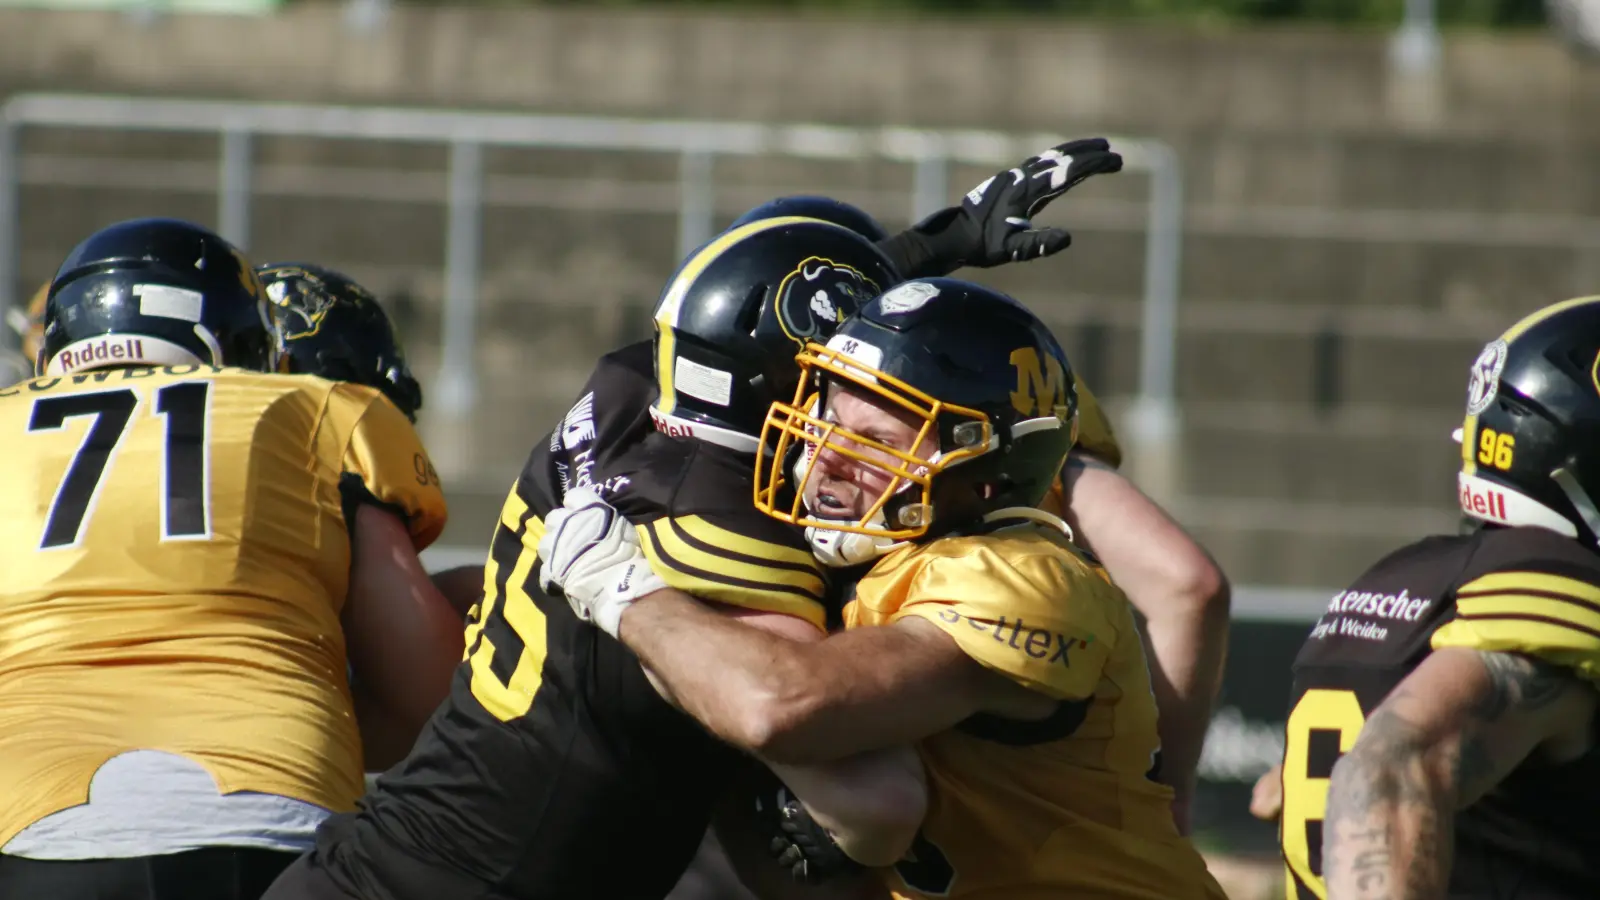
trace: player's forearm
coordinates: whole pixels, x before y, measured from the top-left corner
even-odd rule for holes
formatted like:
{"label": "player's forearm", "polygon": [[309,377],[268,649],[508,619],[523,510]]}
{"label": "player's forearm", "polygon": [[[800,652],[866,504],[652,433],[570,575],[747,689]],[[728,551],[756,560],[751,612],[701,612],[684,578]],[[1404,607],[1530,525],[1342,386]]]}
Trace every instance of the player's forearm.
{"label": "player's forearm", "polygon": [[767,710],[780,703],[787,692],[786,682],[798,682],[805,666],[796,659],[800,644],[739,623],[712,610],[686,594],[670,588],[651,594],[632,605],[622,616],[619,637],[641,659],[647,670],[668,692],[673,702],[726,742],[751,752],[761,751],[769,733]]}
{"label": "player's forearm", "polygon": [[[984,705],[984,677],[996,677],[974,664],[935,627],[918,618],[892,626],[857,629],[814,642],[799,642],[744,626],[680,592],[668,588],[639,599],[622,615],[619,636],[665,686],[677,705],[725,741],[770,761],[799,765],[838,760],[862,752],[907,744],[946,729],[977,711],[1007,712],[1015,705],[1013,697],[991,709]],[[1036,700],[1033,694],[1008,683],[1007,687]]]}
{"label": "player's forearm", "polygon": [[1066,517],[1074,526],[1077,539],[1092,550],[1147,623],[1153,685],[1159,705],[1164,781],[1181,791],[1187,789],[1197,765],[1225,664],[1230,610],[1230,586],[1217,564],[1178,524],[1125,477],[1097,459],[1074,452],[1065,470],[1069,504]]}
{"label": "player's forearm", "polygon": [[[1158,726],[1162,750],[1161,780],[1178,791],[1181,809],[1191,791],[1221,681],[1226,657],[1228,630],[1228,610],[1225,602],[1200,604],[1167,612],[1146,622],[1151,655],[1151,675],[1160,715]],[[1178,822],[1180,828],[1187,829],[1187,822]]]}
{"label": "player's forearm", "polygon": [[923,765],[915,749],[907,746],[868,752],[829,763],[798,766],[770,763],[770,768],[805,806],[815,821],[827,830],[844,852],[862,865],[878,867],[891,865],[907,853],[925,816],[928,799]]}
{"label": "player's forearm", "polygon": [[1420,731],[1403,719],[1379,709],[1358,743],[1334,768],[1328,791],[1322,853],[1328,900],[1434,900],[1445,897],[1453,861],[1454,819],[1458,793],[1452,765],[1443,765]]}

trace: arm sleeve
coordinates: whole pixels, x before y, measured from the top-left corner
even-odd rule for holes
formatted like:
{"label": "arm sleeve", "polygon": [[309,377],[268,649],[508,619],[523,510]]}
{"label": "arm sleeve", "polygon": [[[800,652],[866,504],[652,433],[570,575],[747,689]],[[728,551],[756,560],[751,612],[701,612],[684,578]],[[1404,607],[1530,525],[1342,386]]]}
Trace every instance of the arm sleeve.
{"label": "arm sleeve", "polygon": [[[642,548],[654,571],[671,587],[707,600],[753,610],[798,616],[820,629],[825,628],[824,581],[812,554],[797,542],[772,541],[764,515],[760,521],[741,521],[742,517],[704,514],[662,517],[636,524]],[[751,519],[761,515],[752,508]]]}
{"label": "arm sleeve", "polygon": [[[447,508],[437,473],[412,425],[396,407],[375,390],[362,389],[365,406],[351,431],[344,454],[343,467],[347,482],[358,479],[366,500],[394,509],[405,519],[415,547],[420,551],[433,543],[444,529],[447,519]],[[351,384],[340,388],[355,388]]]}
{"label": "arm sleeve", "polygon": [[961,267],[963,261],[944,258],[938,253],[927,235],[944,231],[961,212],[960,205],[940,210],[910,228],[875,244],[891,262],[903,279],[910,280],[947,275]]}
{"label": "arm sleeve", "polygon": [[924,618],[950,635],[969,657],[1025,686],[1060,700],[1081,700],[1095,693],[1118,636],[1108,605],[1115,600],[1105,582],[1088,570],[1078,571],[1064,561],[1041,553],[1008,560],[984,548],[970,554],[932,560],[918,573],[907,597],[890,621],[909,616]]}
{"label": "arm sleeve", "polygon": [[1456,618],[1435,631],[1431,641],[1434,648],[1457,647],[1493,652],[1516,652],[1569,668],[1588,681],[1600,681],[1600,576],[1583,579],[1536,571],[1498,571],[1477,577],[1456,590]]}
{"label": "arm sleeve", "polygon": [[1076,446],[1080,450],[1101,460],[1114,468],[1119,468],[1122,461],[1122,453],[1111,424],[1094,394],[1080,377],[1076,383],[1079,405],[1079,432]]}

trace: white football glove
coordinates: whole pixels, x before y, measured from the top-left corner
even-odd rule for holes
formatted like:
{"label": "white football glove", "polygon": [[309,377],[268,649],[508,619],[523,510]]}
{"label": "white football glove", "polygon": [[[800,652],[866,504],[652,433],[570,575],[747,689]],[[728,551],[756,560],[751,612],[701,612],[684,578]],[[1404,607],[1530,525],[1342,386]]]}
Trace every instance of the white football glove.
{"label": "white football glove", "polygon": [[668,586],[651,568],[640,547],[634,526],[590,488],[585,486],[568,492],[563,507],[554,510],[544,518],[545,530],[537,551],[543,564],[539,580],[545,592],[561,589],[575,614],[616,638],[622,612],[637,599]]}

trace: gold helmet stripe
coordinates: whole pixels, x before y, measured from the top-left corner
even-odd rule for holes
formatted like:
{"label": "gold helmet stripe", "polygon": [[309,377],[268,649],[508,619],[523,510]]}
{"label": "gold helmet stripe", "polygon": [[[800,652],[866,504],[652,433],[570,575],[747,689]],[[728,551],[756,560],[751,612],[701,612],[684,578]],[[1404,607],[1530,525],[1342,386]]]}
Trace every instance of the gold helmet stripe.
{"label": "gold helmet stripe", "polygon": [[787,216],[755,221],[726,232],[705,246],[684,263],[663,295],[654,315],[654,321],[657,334],[657,375],[661,394],[655,408],[668,415],[675,411],[676,397],[673,381],[675,355],[675,335],[673,329],[677,326],[683,299],[692,285],[706,269],[729,249],[751,235],[791,224],[823,222],[809,217]]}

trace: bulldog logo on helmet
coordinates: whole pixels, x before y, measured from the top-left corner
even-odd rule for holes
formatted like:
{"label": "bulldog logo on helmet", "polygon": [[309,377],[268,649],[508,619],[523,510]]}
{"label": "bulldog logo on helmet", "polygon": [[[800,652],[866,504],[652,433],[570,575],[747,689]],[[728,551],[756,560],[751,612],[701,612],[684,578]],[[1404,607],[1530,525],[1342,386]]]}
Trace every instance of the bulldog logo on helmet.
{"label": "bulldog logo on helmet", "polygon": [[322,281],[316,274],[297,267],[282,267],[270,271],[266,291],[267,297],[280,311],[279,316],[296,316],[305,322],[302,328],[286,329],[286,339],[292,340],[317,333],[324,318],[336,302],[334,294],[325,287]]}
{"label": "bulldog logo on helmet", "polygon": [[855,268],[820,257],[809,257],[783,279],[778,286],[776,305],[779,323],[788,336],[802,346],[809,340],[826,340],[841,322],[855,313],[881,292],[881,286]]}

